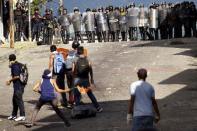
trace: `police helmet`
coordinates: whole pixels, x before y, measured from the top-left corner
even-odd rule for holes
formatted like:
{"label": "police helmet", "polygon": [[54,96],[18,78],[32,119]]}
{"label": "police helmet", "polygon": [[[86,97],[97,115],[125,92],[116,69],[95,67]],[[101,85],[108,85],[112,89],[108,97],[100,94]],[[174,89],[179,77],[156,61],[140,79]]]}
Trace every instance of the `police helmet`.
{"label": "police helmet", "polygon": [[105,10],[109,10],[109,6],[108,8],[107,6]]}
{"label": "police helmet", "polygon": [[115,10],[119,10],[119,7],[115,7]]}
{"label": "police helmet", "polygon": [[113,11],[113,6],[111,4],[109,7],[109,11]]}
{"label": "police helmet", "polygon": [[87,7],[86,12],[91,11],[91,10],[92,9],[88,8]]}
{"label": "police helmet", "polygon": [[21,9],[22,6],[22,3],[18,2],[16,4],[17,9],[19,5]]}
{"label": "police helmet", "polygon": [[135,3],[131,2],[133,3],[130,3],[130,7],[133,6],[135,7]]}
{"label": "police helmet", "polygon": [[34,10],[35,11],[39,11],[39,8],[36,7]]}
{"label": "police helmet", "polygon": [[46,9],[45,12],[49,12],[50,10],[51,9]]}
{"label": "police helmet", "polygon": [[144,4],[140,4],[139,7],[140,8],[144,8]]}
{"label": "police helmet", "polygon": [[171,1],[169,4],[168,2],[168,6],[172,6],[172,5]]}
{"label": "police helmet", "polygon": [[97,12],[97,10],[96,9],[92,9],[92,12]]}
{"label": "police helmet", "polygon": [[166,2],[162,2],[161,6],[162,5],[166,5]]}
{"label": "police helmet", "polygon": [[77,40],[74,40],[72,44],[72,48],[76,49],[77,48],[81,45],[80,44]]}
{"label": "police helmet", "polygon": [[79,8],[78,7],[74,7],[74,12],[77,11],[79,11]]}

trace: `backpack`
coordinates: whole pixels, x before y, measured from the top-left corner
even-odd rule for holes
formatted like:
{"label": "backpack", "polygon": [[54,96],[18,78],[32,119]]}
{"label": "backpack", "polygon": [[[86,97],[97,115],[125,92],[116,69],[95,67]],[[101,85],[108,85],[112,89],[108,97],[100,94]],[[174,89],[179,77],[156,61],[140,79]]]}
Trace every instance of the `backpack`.
{"label": "backpack", "polygon": [[65,63],[63,55],[60,53],[55,53],[54,60],[53,70],[55,74],[58,74],[63,72],[64,71],[64,67]]}
{"label": "backpack", "polygon": [[89,105],[77,105],[79,106],[74,106],[74,107],[71,111],[71,117],[77,119],[91,117],[95,117],[96,115],[96,110],[93,106]]}
{"label": "backpack", "polygon": [[65,62],[65,66],[67,70],[68,70],[72,69],[72,64],[74,59],[77,55],[77,51],[75,50],[71,50],[73,51],[69,51],[67,55],[66,61]]}
{"label": "backpack", "polygon": [[22,84],[26,85],[28,80],[28,75],[29,77],[28,70],[26,64],[19,63],[20,70],[20,74],[19,78]]}
{"label": "backpack", "polygon": [[75,65],[75,74],[79,77],[85,78],[88,77],[88,74],[90,70],[89,67],[89,62],[87,58],[88,57],[79,57]]}

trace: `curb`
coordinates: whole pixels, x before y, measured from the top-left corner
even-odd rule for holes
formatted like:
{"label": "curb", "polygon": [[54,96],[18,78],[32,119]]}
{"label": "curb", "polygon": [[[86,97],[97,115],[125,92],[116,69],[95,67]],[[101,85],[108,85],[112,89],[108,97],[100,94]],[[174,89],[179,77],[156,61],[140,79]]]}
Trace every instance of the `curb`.
{"label": "curb", "polygon": [[16,48],[12,49],[9,48],[9,44],[3,45],[0,46],[0,49],[9,49],[5,54],[1,55],[0,56],[0,63],[2,63],[8,60],[10,54],[14,54],[19,55],[21,51],[23,51],[32,47],[36,46],[38,44],[35,42],[17,42],[15,47]]}

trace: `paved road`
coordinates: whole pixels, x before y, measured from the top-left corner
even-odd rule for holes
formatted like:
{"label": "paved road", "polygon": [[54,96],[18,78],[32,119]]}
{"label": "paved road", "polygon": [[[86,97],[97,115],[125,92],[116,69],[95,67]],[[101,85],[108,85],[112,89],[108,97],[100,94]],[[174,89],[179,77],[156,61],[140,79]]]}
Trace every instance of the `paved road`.
{"label": "paved road", "polygon": [[[54,111],[47,105],[42,108],[37,117],[37,126],[30,129],[37,131],[37,130],[44,131],[42,130],[52,131],[56,130],[61,131],[65,130],[74,131],[129,131],[131,127],[126,124],[126,116],[128,107],[129,91],[129,87],[131,83],[137,80],[136,71],[142,67],[148,69],[149,73],[147,81],[153,84],[161,113],[161,121],[155,126],[158,130],[179,131],[193,131],[197,130],[197,111],[196,78],[197,72],[196,68],[197,62],[195,58],[197,55],[196,51],[197,47],[195,44],[196,39],[189,39],[190,43],[186,38],[185,44],[177,43],[170,45],[170,41],[144,42],[111,43],[87,44],[83,45],[88,49],[88,54],[93,64],[96,86],[94,92],[98,100],[105,110],[94,118],[75,120],[70,119],[70,111],[66,109],[62,109],[67,117],[69,118],[72,124],[71,128],[66,128],[61,120],[56,115]],[[24,99],[25,103],[27,121],[29,120],[35,104],[39,97],[39,95],[33,92],[32,89],[33,85],[39,80],[44,69],[48,68],[49,58],[49,46],[39,46],[22,51],[18,57],[19,61],[28,65],[30,76],[28,85],[25,89]],[[10,71],[8,67],[8,62],[1,62],[0,75],[0,113],[1,111],[0,118],[0,130],[9,131],[31,130],[23,126],[25,122],[17,122],[5,120],[9,116],[12,110],[12,105],[11,105],[13,89],[12,87],[5,86],[5,82],[10,76]],[[83,98],[83,102],[90,102],[90,101],[85,94]],[[61,45],[58,47],[70,48],[72,45]]]}

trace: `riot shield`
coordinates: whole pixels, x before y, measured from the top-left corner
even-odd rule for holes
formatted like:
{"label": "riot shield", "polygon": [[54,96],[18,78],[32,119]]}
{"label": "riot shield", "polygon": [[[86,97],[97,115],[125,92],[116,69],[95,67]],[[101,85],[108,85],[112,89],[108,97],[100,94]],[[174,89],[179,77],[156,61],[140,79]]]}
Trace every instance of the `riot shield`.
{"label": "riot shield", "polygon": [[156,9],[153,9],[149,10],[149,28],[154,28],[154,29],[158,28],[158,10]]}
{"label": "riot shield", "polygon": [[121,14],[120,17],[119,23],[122,24],[127,24],[128,22],[128,17],[124,11],[125,14]]}
{"label": "riot shield", "polygon": [[81,32],[82,27],[81,23],[82,25],[82,18],[80,13],[74,14],[76,13],[72,13],[71,16],[71,21],[73,25],[73,28],[75,32]]}
{"label": "riot shield", "polygon": [[125,12],[124,12],[122,13],[121,13],[119,21],[120,25],[120,31],[122,32],[126,32],[127,30],[128,17],[127,16]]}
{"label": "riot shield", "polygon": [[117,28],[116,24],[118,21],[118,19],[116,17],[115,12],[110,12],[108,16],[109,21],[109,25],[110,31],[116,32]]}
{"label": "riot shield", "polygon": [[128,27],[137,27],[138,25],[138,19],[139,9],[137,8],[129,8],[128,13]]}
{"label": "riot shield", "polygon": [[146,8],[141,8],[139,9],[138,22],[138,26],[141,27],[147,27],[148,25],[148,9]]}
{"label": "riot shield", "polygon": [[160,8],[159,11],[159,20],[160,24],[167,24],[165,23],[167,20],[167,8]]}
{"label": "riot shield", "polygon": [[94,18],[94,14],[91,12],[85,13],[87,12],[83,13],[83,22],[85,25],[85,30],[88,31],[94,31],[94,27],[95,23]]}
{"label": "riot shield", "polygon": [[98,12],[96,15],[96,17],[98,29],[99,32],[106,31],[108,30],[108,27],[106,15],[102,12]]}
{"label": "riot shield", "polygon": [[70,19],[69,15],[61,15],[59,19],[58,18],[58,22],[59,22],[61,26],[68,26],[72,23],[70,23]]}

